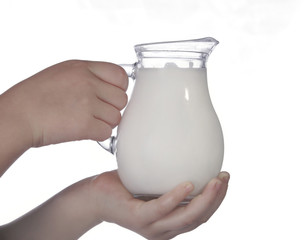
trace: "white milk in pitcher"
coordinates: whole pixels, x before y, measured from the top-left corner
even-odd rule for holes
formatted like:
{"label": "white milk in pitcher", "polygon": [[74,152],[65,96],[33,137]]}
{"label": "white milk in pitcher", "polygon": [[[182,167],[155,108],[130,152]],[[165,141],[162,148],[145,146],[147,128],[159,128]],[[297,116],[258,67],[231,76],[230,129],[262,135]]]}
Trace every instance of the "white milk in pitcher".
{"label": "white milk in pitcher", "polygon": [[199,194],[207,183],[218,174],[221,168],[223,159],[223,139],[221,127],[210,100],[207,84],[206,69],[186,69],[175,67],[169,67],[160,69],[140,68],[136,74],[136,83],[130,100],[118,129],[117,150],[118,173],[123,183],[131,193],[141,195],[158,195],[168,192],[180,183],[190,180],[195,186],[192,196]]}

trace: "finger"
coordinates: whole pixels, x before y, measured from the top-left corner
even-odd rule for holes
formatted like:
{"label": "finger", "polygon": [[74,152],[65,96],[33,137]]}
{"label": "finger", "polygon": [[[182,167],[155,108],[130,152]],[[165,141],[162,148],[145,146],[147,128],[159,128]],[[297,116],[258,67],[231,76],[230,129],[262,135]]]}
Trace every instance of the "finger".
{"label": "finger", "polygon": [[215,212],[219,207],[224,199],[226,195],[228,187],[228,183],[230,178],[230,175],[226,172],[221,172],[217,178],[218,179],[222,182],[222,183],[215,200],[212,203],[208,210],[205,214],[201,219],[201,223],[207,222],[208,220]]}
{"label": "finger", "polygon": [[186,219],[184,225],[179,227],[184,227],[189,226],[194,223],[199,225],[207,221],[213,214],[220,205],[224,198],[227,190],[227,184],[225,184],[218,178],[214,178],[216,179],[211,180],[201,194],[194,198],[186,208],[183,214],[184,216],[180,215],[180,218]]}
{"label": "finger", "polygon": [[128,77],[124,69],[121,67],[117,65],[111,63],[103,62],[99,62],[89,61],[88,63],[88,67],[91,72],[97,77],[100,79],[118,87],[125,91],[127,91],[126,90],[128,86]]}
{"label": "finger", "polygon": [[100,81],[99,79],[96,89],[96,94],[98,99],[100,99],[100,100],[110,104],[119,110],[121,110],[126,106],[128,98],[126,92],[120,88],[117,87],[104,81]]}
{"label": "finger", "polygon": [[139,216],[143,221],[147,223],[151,223],[158,220],[162,218],[168,214],[179,205],[179,203],[185,199],[193,189],[194,187],[192,183],[188,182],[179,185],[171,191],[163,195],[157,199],[146,202],[145,203],[141,205],[141,209],[139,209],[139,213],[143,213],[145,215]]}
{"label": "finger", "polygon": [[190,220],[188,224],[187,221],[182,228],[179,229],[165,232],[162,236],[163,239],[171,239],[178,235],[191,231],[195,229],[208,220],[214,213],[218,208],[222,202],[225,196],[227,189],[228,184],[222,183],[220,189],[216,198],[211,205],[208,210],[203,213],[202,216],[198,216],[196,220],[194,217],[194,220]]}
{"label": "finger", "polygon": [[178,234],[192,230],[203,223],[207,221],[213,214],[219,206],[224,198],[227,190],[227,183],[223,182],[220,178],[215,178],[210,181],[203,191],[203,193],[194,198],[186,207],[182,207],[177,209],[160,221],[154,223],[153,227],[155,230],[162,231],[167,234],[171,234],[168,232],[174,232]]}
{"label": "finger", "polygon": [[96,141],[103,141],[111,137],[112,131],[112,127],[107,123],[96,118],[92,117],[90,122],[89,124],[89,128],[86,129],[86,134],[84,138],[84,139],[88,139]]}
{"label": "finger", "polygon": [[119,123],[121,119],[121,116],[120,111],[111,105],[98,99],[96,99],[96,102],[93,108],[93,117],[97,119],[107,123],[108,124],[113,128],[117,126]]}

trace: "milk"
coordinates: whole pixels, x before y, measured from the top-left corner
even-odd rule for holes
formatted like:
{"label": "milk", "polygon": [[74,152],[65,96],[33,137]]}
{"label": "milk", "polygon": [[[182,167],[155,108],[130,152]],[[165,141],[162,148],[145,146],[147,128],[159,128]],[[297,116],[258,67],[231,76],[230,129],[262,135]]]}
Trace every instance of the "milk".
{"label": "milk", "polygon": [[223,137],[221,127],[210,100],[207,84],[206,68],[194,69],[185,69],[176,67],[158,68],[160,69],[144,68],[138,69],[136,75],[136,83],[129,103],[125,111],[121,122],[118,128],[117,145],[117,150],[116,154],[118,166],[118,173],[125,187],[132,193],[136,195],[153,195],[158,196],[171,190],[180,183],[190,181],[194,184],[195,188],[191,195],[195,196],[200,193],[206,184],[219,173],[223,159]]}

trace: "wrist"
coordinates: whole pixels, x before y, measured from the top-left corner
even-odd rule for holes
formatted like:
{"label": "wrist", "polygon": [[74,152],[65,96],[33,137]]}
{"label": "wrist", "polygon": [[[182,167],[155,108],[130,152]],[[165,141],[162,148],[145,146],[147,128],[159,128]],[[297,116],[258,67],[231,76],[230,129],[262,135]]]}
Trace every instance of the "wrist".
{"label": "wrist", "polygon": [[4,95],[0,95],[0,113],[1,111],[0,120],[0,142],[1,140],[0,149],[0,176],[6,171],[15,160],[27,150],[32,147],[33,139],[31,129],[25,118],[24,113],[20,108],[15,108],[16,104],[13,100],[8,97]]}
{"label": "wrist", "polygon": [[33,143],[33,135],[29,116],[28,109],[26,101],[22,96],[25,94],[18,88],[19,83],[13,87],[6,92],[0,95],[0,103],[1,119],[2,127],[5,127],[13,133],[18,133],[18,139],[22,140],[22,141],[28,148],[32,147]]}
{"label": "wrist", "polygon": [[[53,206],[51,211],[53,215],[57,222],[54,227],[57,234],[55,239],[77,239],[86,232],[101,222],[98,215],[96,210],[95,197],[91,190],[90,185],[90,179],[92,178],[87,178],[70,186],[59,193],[53,197]],[[68,225],[68,228],[64,228],[65,225]]]}
{"label": "wrist", "polygon": [[78,239],[86,232],[95,226],[100,222],[96,215],[96,210],[92,205],[92,197],[88,185],[89,179],[85,179],[65,189],[44,203],[20,218],[4,226],[0,230],[0,239],[2,235],[6,237],[6,239],[44,239],[46,235],[48,239]]}

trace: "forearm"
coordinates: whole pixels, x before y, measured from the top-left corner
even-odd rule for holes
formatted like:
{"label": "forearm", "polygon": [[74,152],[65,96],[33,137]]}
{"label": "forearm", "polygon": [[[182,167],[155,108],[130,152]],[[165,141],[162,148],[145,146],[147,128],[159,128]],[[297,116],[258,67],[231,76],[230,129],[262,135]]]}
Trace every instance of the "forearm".
{"label": "forearm", "polygon": [[77,239],[87,231],[96,225],[100,223],[95,207],[90,190],[89,185],[90,179],[86,179],[75,184],[64,190],[33,210],[15,221],[4,226],[0,227],[0,239],[7,240],[13,239],[14,240],[42,240],[40,239],[49,240],[68,240]]}
{"label": "forearm", "polygon": [[25,120],[23,111],[19,111],[20,107],[16,108],[15,106],[19,104],[18,102],[14,102],[8,95],[11,93],[5,93],[2,95],[0,95],[0,178],[6,170],[13,164],[16,159],[32,146],[32,140],[31,131],[30,127]]}

